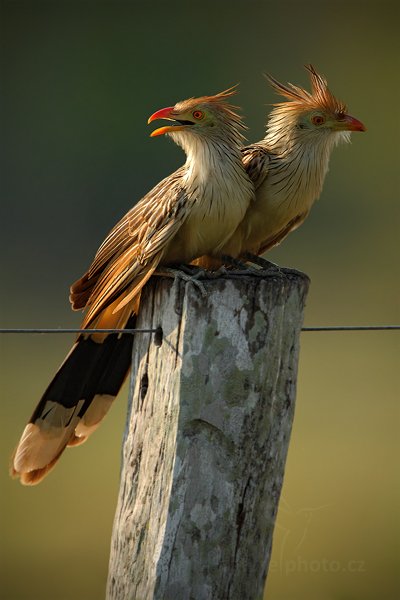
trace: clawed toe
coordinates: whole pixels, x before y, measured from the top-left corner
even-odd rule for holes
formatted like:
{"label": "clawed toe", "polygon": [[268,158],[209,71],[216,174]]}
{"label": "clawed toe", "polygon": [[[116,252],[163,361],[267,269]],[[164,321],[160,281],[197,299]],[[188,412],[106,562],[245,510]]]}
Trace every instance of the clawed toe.
{"label": "clawed toe", "polygon": [[177,268],[163,267],[157,270],[154,274],[158,276],[163,276],[175,278],[178,278],[186,282],[192,283],[198,288],[201,293],[203,297],[207,296],[207,292],[205,286],[201,283],[200,279],[205,277],[205,275],[209,273],[202,269],[194,266],[183,265],[179,265]]}

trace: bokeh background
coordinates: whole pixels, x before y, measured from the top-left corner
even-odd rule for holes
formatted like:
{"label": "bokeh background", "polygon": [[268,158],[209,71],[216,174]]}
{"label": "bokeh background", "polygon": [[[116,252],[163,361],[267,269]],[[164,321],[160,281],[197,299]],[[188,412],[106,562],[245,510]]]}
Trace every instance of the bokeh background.
{"label": "bokeh background", "polygon": [[[398,322],[399,152],[399,116],[398,3],[385,1],[223,1],[161,2],[33,1],[2,1],[1,30],[1,327],[77,327],[81,317],[69,310],[68,285],[83,273],[107,231],[144,193],[183,162],[183,154],[169,139],[150,139],[146,119],[155,110],[190,96],[214,93],[240,81],[239,104],[244,107],[250,142],[262,138],[268,105],[277,99],[261,75],[266,70],[281,80],[308,85],[302,65],[311,62],[327,76],[332,90],[349,105],[349,111],[369,127],[366,134],[353,134],[353,144],[336,148],[322,196],[305,224],[269,256],[273,261],[305,271],[312,281],[306,312],[306,325],[377,324]],[[269,600],[393,600],[397,598],[398,482],[394,456],[398,450],[398,332],[367,332],[363,333],[302,333],[297,408],[265,597]],[[84,447],[66,452],[56,470],[37,488],[25,488],[7,478],[9,456],[38,398],[72,342],[67,336],[8,336],[1,337],[1,570],[1,598],[5,600],[95,600],[104,596],[110,536],[118,489],[121,444],[126,408],[126,393],[121,395],[100,429]]]}

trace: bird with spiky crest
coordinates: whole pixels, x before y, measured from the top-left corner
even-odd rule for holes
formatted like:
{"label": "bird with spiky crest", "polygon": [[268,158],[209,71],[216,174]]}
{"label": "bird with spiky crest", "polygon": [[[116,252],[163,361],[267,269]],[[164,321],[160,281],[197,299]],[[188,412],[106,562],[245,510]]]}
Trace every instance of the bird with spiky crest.
{"label": "bird with spiky crest", "polygon": [[[186,263],[203,254],[218,256],[244,216],[253,195],[253,186],[243,166],[241,154],[244,124],[229,100],[235,91],[231,89],[216,95],[190,99],[156,112],[149,119],[149,123],[157,119],[166,119],[172,123],[153,131],[152,137],[167,134],[184,149],[188,159],[182,167],[163,180],[132,208],[112,230],[100,247],[87,273],[72,285],[70,298],[74,310],[86,309],[82,327],[93,329],[134,328],[140,304],[141,289],[159,266]],[[82,444],[98,426],[109,409],[127,374],[131,362],[132,335],[95,333],[80,335],[42,397],[22,435],[12,461],[11,473],[27,486],[40,482],[54,465],[66,447]]]}
{"label": "bird with spiky crest", "polygon": [[[282,84],[268,74],[267,79],[277,93],[287,100],[274,105],[268,119],[265,137],[259,142],[243,148],[243,163],[255,187],[255,201],[251,203],[243,220],[223,250],[224,254],[236,257],[248,253],[260,255],[278,244],[292,231],[303,223],[315,201],[320,195],[328,168],[332,150],[341,141],[348,142],[352,131],[365,131],[365,126],[357,119],[348,115],[346,106],[331,93],[324,77],[318,74],[312,65],[305,66],[311,78],[311,93],[294,84]],[[215,266],[215,261],[203,257],[195,263],[205,266]]]}

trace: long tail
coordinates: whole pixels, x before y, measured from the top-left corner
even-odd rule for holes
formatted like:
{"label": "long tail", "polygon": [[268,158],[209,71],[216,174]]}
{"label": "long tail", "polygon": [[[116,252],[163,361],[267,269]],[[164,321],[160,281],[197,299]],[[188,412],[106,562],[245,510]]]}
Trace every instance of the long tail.
{"label": "long tail", "polygon": [[[80,336],[44,393],[22,435],[12,460],[11,475],[20,478],[21,484],[32,485],[39,483],[53,467],[66,447],[82,444],[98,426],[110,407],[125,379],[130,366],[133,338],[131,334],[114,334],[104,335],[96,334],[92,336]],[[133,314],[126,323],[125,328],[134,328],[136,319]]]}

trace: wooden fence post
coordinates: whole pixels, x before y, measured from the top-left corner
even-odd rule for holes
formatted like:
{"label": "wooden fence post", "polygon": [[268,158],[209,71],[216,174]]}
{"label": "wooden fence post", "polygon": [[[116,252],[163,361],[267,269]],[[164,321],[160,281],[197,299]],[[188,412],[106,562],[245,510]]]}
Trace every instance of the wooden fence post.
{"label": "wooden fence post", "polygon": [[120,491],[113,531],[106,600],[257,600],[262,598],[271,549],[273,529],[281,488],[294,410],[299,341],[305,299],[309,281],[304,274],[283,270],[264,277],[248,276],[202,280],[207,296],[196,285],[177,279],[153,278],[143,292],[138,327],[163,327],[162,345],[156,345],[152,334],[137,335],[134,340],[129,413],[124,443]]}

